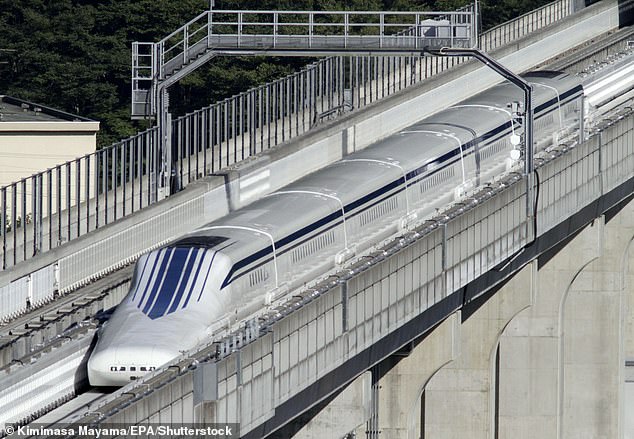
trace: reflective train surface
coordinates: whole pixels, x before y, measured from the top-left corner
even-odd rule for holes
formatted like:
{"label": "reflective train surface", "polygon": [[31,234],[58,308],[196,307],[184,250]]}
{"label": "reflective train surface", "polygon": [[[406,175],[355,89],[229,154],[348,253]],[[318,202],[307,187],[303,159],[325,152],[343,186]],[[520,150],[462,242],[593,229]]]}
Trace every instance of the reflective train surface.
{"label": "reflective train surface", "polygon": [[[503,83],[438,113],[339,161],[292,183],[282,189],[201,228],[164,247],[146,254],[138,260],[129,292],[100,332],[98,341],[88,363],[89,382],[94,386],[121,386],[158,367],[210,337],[219,330],[242,320],[257,310],[361,253],[402,229],[428,218],[441,208],[512,167],[519,154],[516,144],[523,130],[512,112],[515,102],[523,102],[522,91],[508,83]],[[540,71],[524,75],[534,88],[534,136],[537,151],[564,137],[576,136],[583,122],[584,90],[579,79],[560,72]]]}

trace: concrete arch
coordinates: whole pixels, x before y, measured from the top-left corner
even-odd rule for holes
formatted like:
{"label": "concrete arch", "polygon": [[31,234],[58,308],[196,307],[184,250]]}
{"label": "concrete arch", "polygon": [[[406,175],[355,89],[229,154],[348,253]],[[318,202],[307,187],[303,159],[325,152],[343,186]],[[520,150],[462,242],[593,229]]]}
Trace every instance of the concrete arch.
{"label": "concrete arch", "polygon": [[628,287],[632,262],[632,248],[634,240],[634,202],[630,201],[617,211],[595,220],[598,254],[587,261],[579,261],[580,266],[561,295],[557,312],[557,374],[556,437],[560,439],[578,437],[585,435],[589,437],[623,437],[625,364],[626,323],[631,307],[633,292]]}
{"label": "concrete arch", "polygon": [[426,402],[426,413],[425,431],[431,437],[440,438],[468,437],[474,439],[490,439],[494,427],[492,423],[493,383],[492,370],[496,347],[505,328],[523,310],[531,306],[534,291],[533,280],[533,264],[528,264],[483,302],[461,322],[460,355],[455,361],[444,366],[425,385]]}
{"label": "concrete arch", "polygon": [[416,423],[415,414],[416,408],[419,407],[418,403],[421,399],[426,387],[436,374],[446,366],[455,360],[452,359],[439,366],[427,379],[422,385],[418,391],[416,397],[412,403],[411,403],[407,418],[407,439],[416,439],[415,434]]}
{"label": "concrete arch", "polygon": [[558,331],[557,336],[558,340],[557,355],[557,438],[563,438],[563,414],[564,384],[565,380],[564,373],[564,358],[563,358],[565,346],[564,339],[564,321],[565,306],[572,288],[576,281],[586,268],[599,259],[599,256],[595,256],[583,264],[574,274],[567,287],[560,299],[558,310]]}
{"label": "concrete arch", "polygon": [[[496,380],[496,368],[497,370],[496,358],[501,338],[506,330],[516,317],[534,305],[535,299],[535,290],[532,284],[530,290],[530,302],[518,309],[498,332],[495,342],[491,348],[489,355],[490,375],[490,387],[494,389],[497,384]],[[495,439],[495,432],[494,425],[496,421],[495,417],[496,407],[496,398],[494,392],[489,392],[489,418],[490,420],[489,435],[491,439]],[[531,276],[537,268],[537,262],[535,260],[526,266],[531,269]]]}
{"label": "concrete arch", "polygon": [[416,425],[415,411],[423,390],[434,375],[456,359],[459,354],[460,326],[460,312],[458,311],[447,318],[436,327],[405,357],[399,360],[397,364],[382,377],[379,384],[379,429],[386,438],[397,438],[413,437]]}
{"label": "concrete arch", "polygon": [[[500,438],[507,437],[526,439],[537,437],[557,438],[558,434],[557,417],[558,408],[557,385],[559,372],[557,355],[560,329],[560,308],[568,301],[564,297],[570,294],[571,286],[577,283],[585,267],[600,255],[602,224],[600,220],[582,230],[568,242],[555,247],[535,262],[537,269],[534,275],[535,294],[532,298],[533,305],[518,313],[506,327],[497,341],[500,347],[498,434]],[[492,360],[495,353],[490,352]]]}
{"label": "concrete arch", "polygon": [[620,336],[619,357],[619,382],[623,384],[619,388],[619,394],[618,433],[620,438],[625,437],[625,422],[628,419],[625,414],[625,361],[628,359],[628,355],[634,354],[634,343],[629,343],[633,345],[628,347],[628,333],[634,340],[634,325],[630,322],[634,322],[634,285],[628,283],[628,276],[634,274],[634,270],[630,270],[630,266],[634,266],[634,233],[633,231],[625,248],[621,257],[620,272],[620,301],[619,332]]}

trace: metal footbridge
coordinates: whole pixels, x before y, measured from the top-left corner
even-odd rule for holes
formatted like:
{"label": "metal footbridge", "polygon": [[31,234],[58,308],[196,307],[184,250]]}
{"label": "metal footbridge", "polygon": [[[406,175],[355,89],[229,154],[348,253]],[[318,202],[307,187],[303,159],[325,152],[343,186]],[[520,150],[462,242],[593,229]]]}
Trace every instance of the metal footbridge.
{"label": "metal footbridge", "polygon": [[133,43],[132,56],[132,118],[156,118],[161,165],[157,182],[162,195],[168,195],[175,185],[172,138],[169,129],[170,123],[168,87],[218,55],[252,55],[321,56],[333,53],[370,56],[382,53],[404,56],[419,56],[422,48],[469,47],[477,46],[477,0],[474,5],[452,12],[378,12],[356,11],[347,12],[265,11],[208,10],[204,12],[157,43]]}
{"label": "metal footbridge", "polygon": [[357,11],[348,12],[330,11],[321,12],[303,11],[272,11],[210,10],[204,12],[157,43],[133,42],[132,69],[132,118],[154,117],[158,111],[154,95],[159,88],[167,87],[208,61],[212,57],[219,55],[325,56],[344,51],[351,54],[368,55],[388,51],[396,55],[409,55],[418,56],[423,47],[472,47],[476,45],[477,26],[474,6],[459,11],[449,12],[379,12]]}
{"label": "metal footbridge", "polygon": [[[157,203],[158,147],[156,129],[0,190],[3,233],[0,311],[6,329],[1,331],[2,382],[12,398],[32,405],[33,414],[17,413],[12,421],[28,422],[49,411],[48,422],[135,423],[160,420],[240,422],[242,437],[259,437],[272,433],[317,402],[313,397],[327,398],[357,375],[441,321],[447,315],[506,278],[522,264],[574,229],[569,224],[582,224],[632,193],[634,114],[617,108],[608,120],[598,120],[584,144],[564,143],[535,159],[540,181],[537,229],[526,218],[526,181],[515,173],[489,185],[430,220],[393,239],[342,270],[299,292],[243,326],[232,328],[210,343],[111,395],[84,394],[64,414],[53,410],[75,394],[76,370],[67,368],[88,351],[97,313],[118,303],[130,282],[130,262],[143,253],[332,161],[412,122],[407,117],[424,117],[434,110],[420,107],[433,94],[439,106],[460,98],[451,94],[458,89],[476,93],[499,80],[477,65],[452,59],[329,57],[292,76],[175,120],[170,124],[177,149],[177,171],[186,189]],[[605,32],[614,31],[615,3],[607,2],[576,12],[572,2],[559,1],[479,36],[481,45],[517,71],[527,70],[595,37],[599,42],[571,55],[567,66],[579,71],[610,53],[623,50],[631,36],[622,33],[598,39]],[[262,151],[295,138],[287,148]],[[547,50],[534,39],[552,44]],[[574,35],[567,42],[561,35]]]}

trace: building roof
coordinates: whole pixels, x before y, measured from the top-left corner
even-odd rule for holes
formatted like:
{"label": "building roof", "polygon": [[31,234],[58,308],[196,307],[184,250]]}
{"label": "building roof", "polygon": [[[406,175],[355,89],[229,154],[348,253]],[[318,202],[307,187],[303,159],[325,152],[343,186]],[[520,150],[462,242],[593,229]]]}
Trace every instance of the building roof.
{"label": "building roof", "polygon": [[0,95],[0,123],[5,122],[96,122],[92,120],[81,116],[75,115],[20,99],[4,95]]}

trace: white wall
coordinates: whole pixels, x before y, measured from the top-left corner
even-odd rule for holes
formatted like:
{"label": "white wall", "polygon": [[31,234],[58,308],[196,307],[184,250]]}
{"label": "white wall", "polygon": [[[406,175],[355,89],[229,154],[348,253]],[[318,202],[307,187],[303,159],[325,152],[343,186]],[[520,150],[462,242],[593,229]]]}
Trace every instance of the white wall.
{"label": "white wall", "polygon": [[99,128],[99,122],[0,122],[0,187],[20,180],[47,169],[96,151],[96,133]]}

